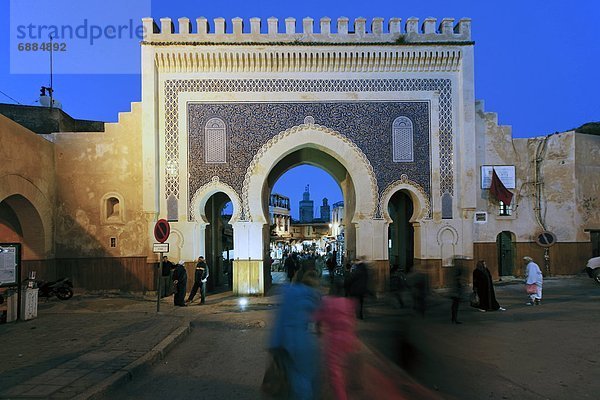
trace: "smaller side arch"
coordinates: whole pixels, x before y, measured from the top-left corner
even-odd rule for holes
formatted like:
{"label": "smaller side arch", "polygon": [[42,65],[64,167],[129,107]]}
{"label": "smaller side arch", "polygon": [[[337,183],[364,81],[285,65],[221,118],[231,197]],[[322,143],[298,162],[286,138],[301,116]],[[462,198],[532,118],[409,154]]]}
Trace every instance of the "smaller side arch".
{"label": "smaller side arch", "polygon": [[389,223],[393,222],[388,212],[388,205],[393,195],[400,190],[405,190],[409,194],[414,206],[414,211],[411,222],[430,218],[431,212],[431,207],[429,199],[424,189],[417,183],[409,179],[407,175],[403,174],[400,179],[388,185],[381,195],[379,205],[381,216]]}
{"label": "smaller side arch", "polygon": [[[175,263],[179,262],[182,258],[182,254],[185,243],[185,236],[179,229],[175,228],[171,230],[168,240],[165,242],[169,244],[169,252],[167,255],[171,262]],[[191,260],[184,260],[187,261],[193,261]]]}
{"label": "smaller side arch", "polygon": [[223,182],[221,182],[219,176],[214,176],[209,183],[202,186],[194,193],[190,206],[190,214],[192,218],[192,221],[208,224],[208,220],[204,214],[204,209],[209,198],[214,194],[218,192],[223,192],[231,199],[233,206],[233,214],[230,221],[230,225],[240,220],[242,205],[241,199],[235,190],[229,185]]}
{"label": "smaller side arch", "polygon": [[438,231],[437,240],[440,247],[440,252],[442,264],[445,267],[453,265],[453,259],[456,253],[456,246],[458,242],[458,232],[453,227],[449,226],[444,226]]}

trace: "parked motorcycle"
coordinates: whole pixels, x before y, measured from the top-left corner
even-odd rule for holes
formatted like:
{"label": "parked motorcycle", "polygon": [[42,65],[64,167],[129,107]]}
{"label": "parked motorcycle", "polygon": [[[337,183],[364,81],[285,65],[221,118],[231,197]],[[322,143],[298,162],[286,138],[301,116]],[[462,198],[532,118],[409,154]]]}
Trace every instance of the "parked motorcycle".
{"label": "parked motorcycle", "polygon": [[49,298],[55,295],[58,299],[63,300],[67,300],[71,298],[74,294],[73,289],[73,284],[69,278],[63,278],[56,281],[36,281],[36,285],[39,289],[38,296],[43,297]]}

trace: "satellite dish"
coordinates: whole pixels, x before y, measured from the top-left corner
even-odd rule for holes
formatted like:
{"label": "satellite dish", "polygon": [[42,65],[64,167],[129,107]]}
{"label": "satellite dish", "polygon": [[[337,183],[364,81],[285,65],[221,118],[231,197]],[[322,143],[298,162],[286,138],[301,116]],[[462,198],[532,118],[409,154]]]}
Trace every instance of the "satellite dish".
{"label": "satellite dish", "polygon": [[[50,107],[51,102],[51,98],[48,96],[40,96],[39,101],[40,105],[44,106],[45,107]],[[62,104],[58,101],[54,99],[52,99],[52,107],[62,109]]]}

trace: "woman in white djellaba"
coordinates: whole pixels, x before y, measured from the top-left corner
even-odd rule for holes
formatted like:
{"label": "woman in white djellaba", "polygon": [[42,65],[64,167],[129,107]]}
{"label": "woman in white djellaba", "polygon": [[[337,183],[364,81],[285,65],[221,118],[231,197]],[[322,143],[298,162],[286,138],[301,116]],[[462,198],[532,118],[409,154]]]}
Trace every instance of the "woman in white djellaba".
{"label": "woman in white djellaba", "polygon": [[534,262],[532,258],[526,255],[523,259],[526,263],[525,278],[526,279],[525,284],[528,285],[536,284],[537,292],[529,294],[530,300],[526,305],[540,305],[542,297],[543,275],[538,265]]}

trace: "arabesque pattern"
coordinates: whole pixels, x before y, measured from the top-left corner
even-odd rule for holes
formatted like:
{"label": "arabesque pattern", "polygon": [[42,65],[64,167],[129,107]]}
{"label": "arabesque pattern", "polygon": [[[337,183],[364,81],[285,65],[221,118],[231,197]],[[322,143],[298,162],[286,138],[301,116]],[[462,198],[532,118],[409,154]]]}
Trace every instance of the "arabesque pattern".
{"label": "arabesque pattern", "polygon": [[452,85],[450,79],[418,79],[376,79],[326,80],[278,79],[244,79],[240,80],[218,79],[167,80],[164,84],[165,104],[165,151],[166,163],[165,167],[171,170],[166,174],[165,191],[165,197],[174,196],[179,198],[179,145],[178,98],[180,93],[189,92],[390,92],[413,91],[438,91],[440,100],[439,124],[440,140],[439,156],[440,160],[440,196],[446,194],[450,196],[454,195],[453,178],[453,161],[452,104]]}

